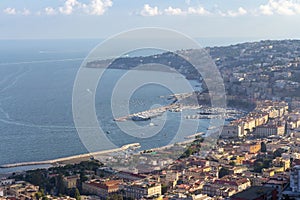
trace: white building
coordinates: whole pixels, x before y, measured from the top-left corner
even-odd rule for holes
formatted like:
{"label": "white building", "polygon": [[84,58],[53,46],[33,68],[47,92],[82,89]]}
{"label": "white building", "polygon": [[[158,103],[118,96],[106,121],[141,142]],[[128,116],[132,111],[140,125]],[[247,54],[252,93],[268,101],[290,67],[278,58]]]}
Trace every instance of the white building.
{"label": "white building", "polygon": [[4,186],[11,185],[16,181],[13,179],[3,179],[1,180],[0,181],[0,186]]}
{"label": "white building", "polygon": [[295,165],[297,166],[294,166],[290,173],[290,186],[293,192],[300,192],[300,165]]}
{"label": "white building", "polygon": [[235,125],[231,124],[229,125],[225,125],[222,130],[221,137],[222,138],[224,139],[239,138],[244,136],[244,131],[243,126],[239,125]]}
{"label": "white building", "polygon": [[4,196],[4,192],[3,188],[0,188],[0,197],[3,197]]}
{"label": "white building", "polygon": [[273,125],[264,125],[256,127],[255,133],[254,131],[255,136],[260,137],[266,137],[274,135],[277,136],[283,136],[285,133],[285,126],[279,125],[281,126]]}
{"label": "white building", "polygon": [[161,195],[161,184],[153,182],[143,181],[138,181],[128,184],[124,185],[124,193],[125,197],[134,199],[138,199],[154,197],[160,197]]}

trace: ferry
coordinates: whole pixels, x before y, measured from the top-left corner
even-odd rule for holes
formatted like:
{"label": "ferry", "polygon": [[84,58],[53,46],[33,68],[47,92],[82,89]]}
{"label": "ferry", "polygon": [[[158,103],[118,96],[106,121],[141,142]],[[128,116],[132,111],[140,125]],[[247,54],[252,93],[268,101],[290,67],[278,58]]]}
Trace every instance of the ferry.
{"label": "ferry", "polygon": [[218,127],[214,126],[210,126],[206,129],[209,130],[216,129]]}
{"label": "ferry", "polygon": [[191,135],[185,137],[185,139],[193,139],[197,137],[195,136],[201,136],[205,134],[204,132],[201,132]]}
{"label": "ferry", "polygon": [[134,121],[145,121],[150,120],[150,117],[138,116],[133,116],[130,118]]}

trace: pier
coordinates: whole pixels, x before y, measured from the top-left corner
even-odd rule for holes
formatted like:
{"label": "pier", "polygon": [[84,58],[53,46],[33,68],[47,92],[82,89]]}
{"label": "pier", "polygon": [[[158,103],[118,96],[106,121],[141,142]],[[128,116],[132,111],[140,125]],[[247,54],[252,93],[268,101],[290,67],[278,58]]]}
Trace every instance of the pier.
{"label": "pier", "polygon": [[[176,104],[172,104],[170,105],[164,106],[157,108],[152,109],[140,112],[117,118],[113,119],[116,121],[120,121],[121,122],[123,121],[139,119],[141,121],[145,120],[158,116],[162,115],[165,112],[171,109],[175,109],[175,108],[180,106]],[[135,120],[137,121],[139,120]]]}
{"label": "pier", "polygon": [[133,144],[128,144],[116,149],[104,150],[102,151],[89,153],[77,155],[61,158],[50,160],[41,161],[25,162],[9,164],[5,164],[0,166],[0,168],[10,168],[23,166],[38,165],[50,164],[51,165],[61,164],[68,161],[72,161],[75,163],[79,161],[88,160],[92,157],[101,155],[109,153],[117,152],[122,151],[133,148],[139,148],[141,144],[137,143],[131,143]]}
{"label": "pier", "polygon": [[[195,106],[185,106],[177,102],[179,101],[190,97],[196,94],[192,93],[181,93],[179,94],[174,94],[167,96],[168,99],[174,99],[173,103],[169,104],[170,105],[162,106],[157,108],[151,109],[144,111],[127,115],[127,116],[118,117],[113,120],[116,121],[120,122],[129,120],[138,121],[145,121],[150,119],[161,115],[167,111],[176,112],[180,112],[184,109],[197,109],[203,107],[199,105]],[[167,97],[165,96],[161,96],[161,98],[165,98]]]}

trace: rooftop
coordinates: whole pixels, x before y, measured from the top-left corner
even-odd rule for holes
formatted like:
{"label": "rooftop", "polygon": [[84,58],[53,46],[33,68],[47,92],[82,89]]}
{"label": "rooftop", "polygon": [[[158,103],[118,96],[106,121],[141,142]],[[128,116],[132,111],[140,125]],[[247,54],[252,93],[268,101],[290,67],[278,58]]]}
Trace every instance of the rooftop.
{"label": "rooftop", "polygon": [[260,197],[264,194],[270,195],[274,189],[274,188],[265,187],[259,186],[255,186],[251,187],[246,190],[236,194],[231,197],[234,198],[238,198],[250,200],[259,198]]}

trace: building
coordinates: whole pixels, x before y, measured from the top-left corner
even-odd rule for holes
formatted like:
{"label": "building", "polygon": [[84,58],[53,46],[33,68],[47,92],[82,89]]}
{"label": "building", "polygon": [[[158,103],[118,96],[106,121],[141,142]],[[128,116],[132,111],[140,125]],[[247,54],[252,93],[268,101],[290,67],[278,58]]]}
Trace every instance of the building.
{"label": "building", "polygon": [[256,128],[254,132],[255,136],[258,137],[266,137],[274,135],[279,136],[283,136],[285,133],[285,126],[281,125],[264,125],[260,126],[256,127]]}
{"label": "building", "polygon": [[210,183],[206,183],[203,187],[202,189],[202,193],[212,197],[216,196],[229,197],[236,193],[244,190],[251,186],[251,183],[249,179],[244,178],[236,179],[232,177],[228,178],[224,178],[218,179]]}
{"label": "building", "polygon": [[297,165],[293,167],[290,173],[290,187],[292,190],[292,192],[300,193],[300,165]]}
{"label": "building", "polygon": [[147,181],[138,181],[128,184],[124,185],[124,196],[127,198],[139,199],[146,198],[150,198],[157,197],[161,196],[161,184]]}
{"label": "building", "polygon": [[229,185],[225,186],[217,185],[213,183],[208,183],[204,185],[202,189],[202,193],[207,195],[211,197],[220,196],[224,197],[225,198],[231,196],[237,192],[234,188],[234,187]]}
{"label": "building", "polygon": [[225,125],[222,130],[221,135],[220,137],[224,139],[228,139],[239,138],[244,136],[244,130],[243,126],[239,125],[231,124],[227,125]]}
{"label": "building", "polygon": [[281,196],[281,194],[286,187],[288,183],[288,180],[282,179],[271,178],[271,179],[266,182],[265,182],[263,186],[266,187],[268,187],[273,188],[277,190],[278,196]]}
{"label": "building", "polygon": [[260,143],[244,143],[246,144],[242,144],[240,147],[242,152],[255,153],[259,152],[261,148],[261,147]]}
{"label": "building", "polygon": [[254,131],[253,130],[256,126],[256,119],[252,118],[245,118],[247,119],[243,120],[244,128],[244,130],[246,130],[250,132]]}
{"label": "building", "polygon": [[80,178],[80,176],[78,175],[74,175],[70,176],[67,176],[63,177],[63,182],[66,188],[67,187],[68,189],[72,188],[76,188],[77,186],[77,182]]}
{"label": "building", "polygon": [[93,180],[86,182],[82,183],[82,190],[86,193],[96,195],[100,197],[101,198],[106,199],[108,196],[116,193],[119,192],[120,186],[120,184],[123,182],[120,180]]}
{"label": "building", "polygon": [[183,194],[178,194],[174,195],[170,197],[167,198],[170,200],[211,200],[214,198],[209,197],[206,195],[201,194],[195,195],[188,195],[190,196]]}
{"label": "building", "polygon": [[0,180],[0,186],[12,185],[15,181],[14,179],[4,179]]}
{"label": "building", "polygon": [[118,172],[114,175],[120,179],[128,180],[129,181],[133,181],[140,180],[146,178],[146,176],[139,174],[122,171],[120,171]]}
{"label": "building", "polygon": [[165,179],[165,183],[168,185],[173,186],[171,187],[175,187],[175,185],[176,185],[179,178],[179,174],[176,170],[175,172],[171,171],[167,171]]}
{"label": "building", "polygon": [[243,166],[237,166],[239,167],[234,167],[230,169],[229,170],[229,174],[235,174],[244,173],[242,172],[247,171],[247,167]]}
{"label": "building", "polygon": [[262,171],[262,175],[265,177],[271,177],[275,175],[275,169],[273,168],[269,168],[267,169],[263,168]]}
{"label": "building", "polygon": [[8,186],[6,190],[6,195],[14,197],[16,197],[19,199],[31,199],[35,198],[36,193],[39,191],[39,186],[36,186],[26,182],[21,181],[23,182],[18,182],[15,184]]}
{"label": "building", "polygon": [[256,186],[252,186],[254,187],[251,187],[246,190],[233,195],[230,199],[233,200],[277,200],[277,193],[276,189],[268,187]]}
{"label": "building", "polygon": [[255,118],[256,122],[256,127],[259,126],[260,126],[267,123],[267,122],[269,118],[268,114],[264,113],[264,114],[257,115]]}
{"label": "building", "polygon": [[3,197],[4,195],[4,189],[2,188],[0,188],[0,197]]}
{"label": "building", "polygon": [[283,167],[284,169],[284,171],[290,168],[290,159],[288,158],[285,159],[281,157],[279,157],[275,158],[272,162],[273,166],[278,167]]}

